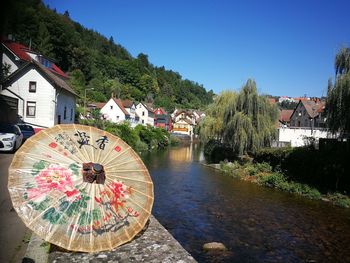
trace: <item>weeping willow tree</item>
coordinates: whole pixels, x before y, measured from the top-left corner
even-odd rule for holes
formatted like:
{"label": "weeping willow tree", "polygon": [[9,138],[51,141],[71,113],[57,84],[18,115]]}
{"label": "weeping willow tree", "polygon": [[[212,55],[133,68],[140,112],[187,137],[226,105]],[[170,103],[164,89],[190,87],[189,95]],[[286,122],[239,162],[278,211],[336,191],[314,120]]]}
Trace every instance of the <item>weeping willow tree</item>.
{"label": "weeping willow tree", "polygon": [[238,94],[231,91],[221,93],[209,107],[207,111],[207,116],[202,123],[200,131],[201,138],[207,139],[215,139],[220,141],[225,145],[230,146],[236,154],[241,155],[249,152],[253,152],[262,147],[270,146],[272,141],[275,137],[276,133],[276,129],[275,125],[277,120],[278,112],[276,106],[269,103],[266,97],[258,95],[255,81],[249,79],[246,84]]}
{"label": "weeping willow tree", "polygon": [[350,108],[350,48],[342,48],[336,56],[335,61],[335,71],[336,75],[334,85],[330,79],[328,85],[328,93],[326,105],[327,113],[327,121],[330,131],[334,134],[339,132],[340,137],[345,137],[350,135],[350,116],[349,112]]}
{"label": "weeping willow tree", "polygon": [[211,139],[214,139],[218,141],[222,142],[224,134],[224,115],[226,110],[236,99],[237,94],[232,91],[223,91],[215,98],[213,103],[209,105],[206,111],[206,116],[204,120],[200,124],[199,131],[202,141],[207,142]]}
{"label": "weeping willow tree", "polygon": [[276,135],[276,123],[278,114],[277,107],[269,102],[265,96],[259,96],[257,92],[255,80],[249,79],[239,93],[235,102],[227,107],[224,116],[224,123],[226,123],[224,131],[224,142],[230,145],[237,154],[243,154],[249,152],[254,152],[260,148],[270,146],[272,141]]}

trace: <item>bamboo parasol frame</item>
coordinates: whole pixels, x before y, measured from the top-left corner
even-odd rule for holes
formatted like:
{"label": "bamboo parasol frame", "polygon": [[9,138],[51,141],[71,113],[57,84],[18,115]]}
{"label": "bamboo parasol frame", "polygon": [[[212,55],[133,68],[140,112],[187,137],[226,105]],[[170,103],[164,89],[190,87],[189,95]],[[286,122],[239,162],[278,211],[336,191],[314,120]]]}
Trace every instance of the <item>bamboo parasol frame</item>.
{"label": "bamboo parasol frame", "polygon": [[[118,137],[93,127],[73,124],[58,125],[42,131],[28,139],[16,153],[9,168],[9,174],[8,187],[14,208],[25,224],[30,229],[43,239],[68,250],[86,252],[94,252],[112,249],[133,239],[144,227],[151,213],[154,199],[153,184],[148,171],[140,158],[133,149]],[[96,180],[87,183],[83,167],[90,169],[86,173],[92,173]],[[98,165],[102,165],[102,172],[97,172]]]}

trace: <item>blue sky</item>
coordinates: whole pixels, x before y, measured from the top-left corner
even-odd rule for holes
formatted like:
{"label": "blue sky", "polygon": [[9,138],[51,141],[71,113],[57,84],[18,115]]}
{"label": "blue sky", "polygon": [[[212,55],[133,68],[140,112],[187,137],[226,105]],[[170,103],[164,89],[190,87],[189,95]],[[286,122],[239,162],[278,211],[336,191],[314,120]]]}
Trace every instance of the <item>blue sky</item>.
{"label": "blue sky", "polygon": [[164,66],[180,73],[183,77],[201,83],[207,90],[212,89],[217,93],[227,89],[239,89],[249,77],[255,79],[259,92],[275,95],[302,96],[319,96],[326,95],[328,77],[334,77],[334,58],[338,50],[344,46],[350,46],[349,0],[274,0],[255,1],[213,0],[179,0],[173,1],[157,0],[106,0],[100,1],[84,0],[43,0],[52,8],[56,8],[59,13],[68,10],[71,18],[88,28],[96,30],[107,37],[113,36],[114,41],[122,45],[134,56],[142,52],[148,55],[151,63],[157,66]]}

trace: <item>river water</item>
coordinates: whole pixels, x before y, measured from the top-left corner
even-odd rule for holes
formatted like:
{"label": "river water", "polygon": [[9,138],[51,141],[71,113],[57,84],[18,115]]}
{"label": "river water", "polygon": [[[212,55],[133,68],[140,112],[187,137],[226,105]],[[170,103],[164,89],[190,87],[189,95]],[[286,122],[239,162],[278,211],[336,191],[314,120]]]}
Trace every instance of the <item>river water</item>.
{"label": "river water", "polygon": [[[224,175],[218,171],[202,165],[203,155],[198,145],[194,144],[146,154],[141,156],[149,170],[154,183],[155,199],[153,213],[160,222],[198,262],[350,262],[350,209],[339,208],[322,201],[315,201],[279,191],[258,186],[252,183],[241,181]],[[202,249],[204,242],[223,242],[229,251],[219,255],[205,253]]]}

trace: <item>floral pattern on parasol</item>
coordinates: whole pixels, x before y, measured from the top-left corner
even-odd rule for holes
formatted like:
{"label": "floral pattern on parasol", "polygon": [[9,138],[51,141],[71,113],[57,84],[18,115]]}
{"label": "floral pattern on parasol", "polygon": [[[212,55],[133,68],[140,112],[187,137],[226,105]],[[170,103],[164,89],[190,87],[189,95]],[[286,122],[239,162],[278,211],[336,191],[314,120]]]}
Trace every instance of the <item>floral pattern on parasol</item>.
{"label": "floral pattern on parasol", "polygon": [[124,142],[119,138],[96,128],[79,125],[59,125],[49,129],[42,131],[31,138],[24,144],[16,154],[9,169],[9,189],[14,207],[27,226],[47,241],[69,250],[92,252],[111,249],[132,239],[145,225],[151,212],[153,201],[153,184],[146,168],[137,154]]}

